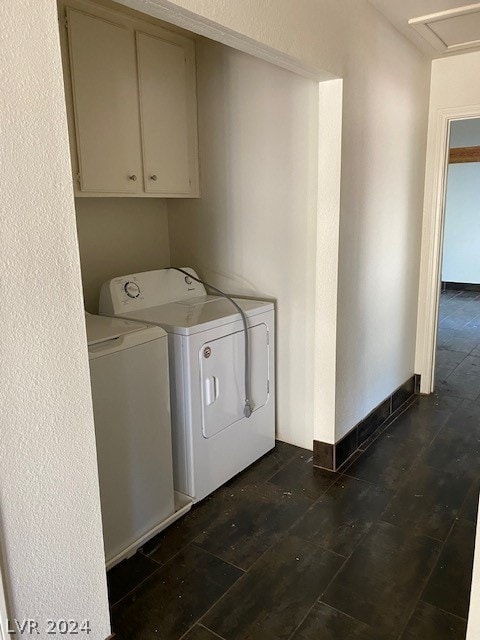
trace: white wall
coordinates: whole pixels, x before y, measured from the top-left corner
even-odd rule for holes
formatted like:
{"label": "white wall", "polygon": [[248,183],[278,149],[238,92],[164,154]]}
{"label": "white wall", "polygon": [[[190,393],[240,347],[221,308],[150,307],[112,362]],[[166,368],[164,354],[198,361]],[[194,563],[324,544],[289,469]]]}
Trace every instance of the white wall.
{"label": "white wall", "polygon": [[86,309],[92,313],[97,313],[100,289],[103,282],[120,275],[136,272],[162,268],[168,266],[170,261],[166,200],[154,198],[77,198],[75,202],[81,264],[83,289]]}
{"label": "white wall", "polygon": [[[435,340],[435,319],[437,315],[437,300],[434,289],[438,283],[438,268],[441,258],[441,199],[438,194],[441,190],[440,157],[446,143],[446,119],[454,115],[456,119],[468,116],[480,116],[480,51],[436,60],[432,62],[431,84],[425,189],[421,270],[420,278],[417,354],[417,371],[422,373],[422,377],[430,378]],[[480,575],[478,569],[480,550],[477,538],[475,554],[475,571],[473,577],[467,640],[477,640],[480,628],[478,616],[480,593]],[[430,392],[429,379],[427,384],[422,383],[422,391]]]}
{"label": "white wall", "polygon": [[424,210],[422,229],[422,240],[416,356],[416,372],[422,375],[421,389],[422,393],[430,393],[433,388],[433,362],[436,342],[437,304],[437,293],[441,270],[443,210],[443,180],[442,171],[449,119],[457,120],[467,117],[478,117],[480,113],[480,84],[478,80],[480,72],[480,52],[471,53],[433,60],[432,64],[425,185]]}
{"label": "white wall", "polygon": [[[259,3],[252,0],[229,2],[218,0],[153,0],[148,4],[181,23],[175,12],[179,7],[199,14],[212,31],[216,24],[220,33],[240,34],[299,59],[304,64],[344,77],[344,101],[338,309],[336,437],[337,440],[392,391],[414,373],[414,365],[421,217],[429,78],[429,62],[365,0],[341,3],[324,0],[303,0],[293,3],[286,0]],[[314,429],[294,420],[287,424],[297,409],[292,405],[281,419],[280,433],[292,441],[312,446],[307,433]],[[266,214],[272,227],[279,223],[273,208]],[[232,248],[234,234],[230,232],[225,241]],[[289,262],[285,258],[282,277],[289,272]],[[312,260],[304,269],[308,273],[316,268]],[[141,6],[140,2],[121,0],[132,6]],[[224,68],[225,83],[229,78],[229,68]],[[292,359],[303,357],[303,351],[298,355],[292,352]],[[297,234],[309,233],[305,225]],[[228,273],[228,268],[219,263],[218,268]],[[290,343],[291,333],[282,337]],[[238,283],[232,277],[230,289]],[[326,315],[332,315],[332,309],[325,309]],[[301,314],[311,312],[304,306]],[[305,292],[310,285],[304,281]]]}
{"label": "white wall", "polygon": [[[445,222],[442,273],[442,280],[448,282],[473,283],[480,283],[480,163],[460,163],[449,165],[448,172],[445,212]],[[450,136],[450,148],[480,145],[480,118],[452,122]]]}
{"label": "white wall", "polygon": [[312,355],[314,306],[318,97],[318,84],[212,41],[202,40],[197,43],[197,72],[199,137],[202,196],[200,200],[176,200],[168,203],[172,262],[178,265],[193,265],[206,279],[227,290],[246,295],[275,297],[277,304],[277,425],[279,438],[311,448],[313,416],[313,360]]}
{"label": "white wall", "polygon": [[353,43],[355,51],[345,86],[340,238],[337,363],[337,405],[336,432],[337,440],[414,373],[418,282],[419,270],[429,76],[429,63],[399,35],[382,22],[367,21],[364,16]]}
{"label": "white wall", "polygon": [[480,67],[480,51],[433,60],[432,62],[431,75],[430,108],[430,119],[437,110],[454,107],[466,107],[471,105],[480,104],[480,86],[477,80]]}
{"label": "white wall", "polygon": [[461,163],[449,165],[447,183],[442,274],[442,280],[446,282],[473,283],[480,284],[480,163]]}
{"label": "white wall", "polygon": [[2,168],[0,280],[1,292],[0,323],[2,327],[0,414],[2,418],[0,445],[0,533],[4,573],[11,618],[34,618],[40,622],[42,633],[34,637],[47,638],[45,623],[48,618],[90,619],[91,637],[101,640],[110,634],[95,447],[77,244],[55,1],[39,0],[29,3],[0,3],[0,70],[2,95],[0,164]]}

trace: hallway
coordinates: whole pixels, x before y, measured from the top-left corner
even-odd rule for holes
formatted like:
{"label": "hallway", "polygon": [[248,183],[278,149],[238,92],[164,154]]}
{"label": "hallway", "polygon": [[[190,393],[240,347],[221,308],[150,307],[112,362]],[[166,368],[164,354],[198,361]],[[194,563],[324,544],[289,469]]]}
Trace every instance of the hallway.
{"label": "hallway", "polygon": [[437,348],[436,375],[436,388],[443,393],[457,397],[472,400],[480,400],[480,291],[468,291],[446,290],[441,293],[439,317],[439,326]]}
{"label": "hallway", "polygon": [[[311,452],[279,442],[276,449],[197,506],[187,516],[146,545],[143,550],[108,573],[113,627],[117,640],[178,640],[253,639],[332,640],[462,640],[465,636],[470,587],[479,485],[480,402],[471,390],[465,399],[461,385],[466,377],[474,388],[472,369],[477,356],[469,355],[476,347],[474,340],[461,342],[460,329],[442,326],[443,354],[442,374],[445,380],[433,396],[417,398],[412,406],[373,441],[365,453],[338,474],[311,468]],[[446,295],[444,304],[455,318],[475,308],[473,295],[457,295],[463,306],[448,305],[453,296]],[[466,333],[471,337],[475,328],[471,326]]]}

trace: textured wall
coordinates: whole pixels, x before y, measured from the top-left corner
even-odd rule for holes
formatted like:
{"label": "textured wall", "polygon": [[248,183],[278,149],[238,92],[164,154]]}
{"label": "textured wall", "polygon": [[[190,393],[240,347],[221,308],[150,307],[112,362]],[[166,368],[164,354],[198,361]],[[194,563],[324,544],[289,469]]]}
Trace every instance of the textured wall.
{"label": "textured wall", "polygon": [[0,536],[2,540],[3,570],[12,617],[38,619],[44,639],[46,618],[90,619],[93,639],[103,640],[109,633],[109,617],[105,577],[95,445],[76,233],[55,1],[39,0],[32,2],[0,3],[0,70],[2,97],[0,161],[3,187],[0,192],[1,230],[0,268],[2,345],[0,359],[2,369],[0,463]]}
{"label": "textured wall", "polygon": [[198,200],[176,200],[168,203],[171,253],[174,264],[189,264],[198,269],[204,277],[226,290],[247,295],[267,295],[275,298],[277,303],[277,434],[280,439],[308,447],[312,446],[313,376],[312,344],[314,323],[315,240],[318,104],[318,85],[314,82],[222,45],[203,40],[197,43],[197,74],[200,158],[203,196]]}
{"label": "textured wall", "polygon": [[[184,10],[200,14],[202,22],[213,32],[215,23],[219,39],[224,32],[241,34],[257,42],[297,58],[306,66],[325,70],[344,78],[343,138],[338,290],[336,440],[340,437],[414,372],[418,282],[430,63],[411,43],[398,32],[365,0],[260,0],[229,1],[225,0],[120,0],[124,4],[161,10],[164,17],[170,12],[173,20],[188,20]],[[272,210],[268,213],[274,225],[276,213]],[[335,310],[327,309],[327,315],[333,315]],[[313,260],[308,267],[315,269]]]}
{"label": "textured wall", "polygon": [[166,201],[162,199],[152,198],[77,198],[75,204],[76,210],[85,308],[92,313],[97,313],[100,288],[104,282],[114,277],[130,273],[162,268],[169,266],[170,258]]}

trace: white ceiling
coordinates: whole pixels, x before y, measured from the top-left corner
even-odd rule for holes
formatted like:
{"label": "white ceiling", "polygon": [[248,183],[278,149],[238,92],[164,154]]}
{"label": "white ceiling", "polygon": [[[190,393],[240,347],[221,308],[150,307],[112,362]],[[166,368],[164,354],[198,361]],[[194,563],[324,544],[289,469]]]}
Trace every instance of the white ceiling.
{"label": "white ceiling", "polygon": [[[441,57],[452,54],[480,50],[480,2],[465,2],[465,0],[369,0],[397,29],[403,33],[430,57]],[[428,19],[409,24],[409,22],[429,15]]]}

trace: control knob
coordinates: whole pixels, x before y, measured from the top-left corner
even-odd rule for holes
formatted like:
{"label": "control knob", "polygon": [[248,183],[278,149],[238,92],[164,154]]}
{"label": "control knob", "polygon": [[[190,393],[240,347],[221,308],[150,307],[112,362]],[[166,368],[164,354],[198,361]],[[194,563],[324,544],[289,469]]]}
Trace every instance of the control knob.
{"label": "control knob", "polygon": [[130,281],[125,283],[124,288],[125,291],[127,295],[131,298],[135,298],[139,297],[140,293],[140,289],[137,283]]}

